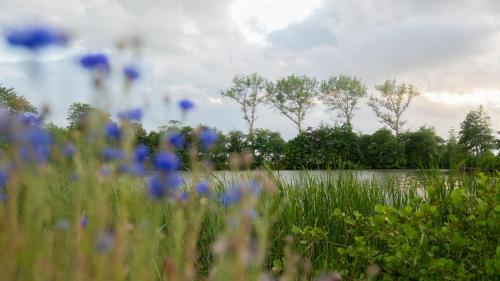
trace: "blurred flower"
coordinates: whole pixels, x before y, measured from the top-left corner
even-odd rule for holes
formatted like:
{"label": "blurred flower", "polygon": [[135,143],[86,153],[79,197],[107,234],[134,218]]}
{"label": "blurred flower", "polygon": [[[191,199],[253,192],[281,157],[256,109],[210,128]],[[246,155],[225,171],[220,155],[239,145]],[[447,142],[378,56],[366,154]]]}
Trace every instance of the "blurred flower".
{"label": "blurred flower", "polygon": [[208,149],[212,147],[216,142],[218,139],[218,135],[215,130],[209,129],[210,128],[206,128],[202,130],[200,134],[200,141],[203,149]]}
{"label": "blurred flower", "polygon": [[106,126],[105,128],[106,134],[107,137],[114,140],[119,140],[121,135],[121,131],[117,124],[113,122],[109,122]]}
{"label": "blurred flower", "polygon": [[166,184],[169,189],[177,189],[183,182],[183,178],[177,173],[172,173],[167,176],[167,180]]}
{"label": "blurred flower", "polygon": [[71,226],[70,222],[68,220],[64,219],[57,221],[55,225],[56,228],[62,230],[68,230]]}
{"label": "blurred flower", "polygon": [[23,47],[33,51],[52,45],[65,45],[70,37],[67,34],[59,30],[51,29],[47,27],[39,26],[32,26],[30,27],[20,28],[11,30],[6,33],[6,40],[9,45],[14,46]]}
{"label": "blurred flower", "polygon": [[109,231],[105,231],[100,234],[97,243],[96,248],[98,252],[104,253],[108,251],[113,247],[114,243],[114,237],[113,233]]}
{"label": "blurred flower", "polygon": [[19,149],[19,154],[21,158],[26,161],[35,161],[39,163],[46,163],[49,159],[52,147],[53,139],[50,133],[46,130],[42,128],[38,127],[31,127],[26,129],[21,133],[20,138],[21,145]]}
{"label": "blurred flower", "polygon": [[127,80],[131,81],[135,81],[136,80],[140,77],[140,74],[138,70],[134,67],[130,66],[127,66],[123,68],[123,74]]}
{"label": "blurred flower", "polygon": [[148,180],[148,189],[149,193],[153,199],[161,199],[165,196],[166,190],[165,185],[162,179],[159,174],[153,174]]}
{"label": "blurred flower", "polygon": [[185,142],[185,140],[182,134],[169,134],[166,138],[168,143],[174,147],[178,149],[182,148]]}
{"label": "blurred flower", "polygon": [[263,188],[261,184],[255,181],[250,181],[248,184],[249,191],[254,195],[256,196],[260,195],[261,192]]}
{"label": "blurred flower", "polygon": [[69,142],[65,144],[63,148],[63,154],[68,157],[71,157],[75,155],[76,149],[74,144],[70,142]]}
{"label": "blurred flower", "polygon": [[104,167],[103,167],[99,170],[99,174],[104,177],[106,177],[110,175],[111,174],[111,170],[110,167],[106,166]]}
{"label": "blurred flower", "polygon": [[80,221],[80,226],[85,229],[88,225],[89,224],[89,220],[87,216],[83,216]]}
{"label": "blurred flower", "polygon": [[149,148],[145,145],[141,144],[137,146],[134,151],[134,160],[138,163],[144,163],[147,159],[149,155]]}
{"label": "blurred flower", "polygon": [[143,111],[139,108],[134,108],[136,109],[132,109],[122,112],[119,113],[118,116],[120,119],[130,121],[134,121],[138,122],[141,121],[143,115]]}
{"label": "blurred flower", "polygon": [[81,57],[79,62],[82,67],[86,69],[94,71],[109,72],[110,70],[110,66],[109,61],[107,56],[103,54],[98,53],[96,54],[91,54],[85,55]]}
{"label": "blurred flower", "polygon": [[18,115],[18,117],[23,125],[27,125],[40,126],[42,122],[42,118],[41,118],[37,115],[31,112],[25,112]]}
{"label": "blurred flower", "polygon": [[5,188],[8,182],[9,178],[8,174],[5,171],[1,170],[0,171],[0,189]]}
{"label": "blurred flower", "polygon": [[232,205],[240,202],[241,199],[243,194],[242,189],[238,187],[234,187],[232,188],[231,188],[222,194],[222,204],[226,206]]}
{"label": "blurred flower", "polygon": [[174,171],[178,169],[180,164],[180,160],[179,159],[175,154],[168,152],[161,152],[156,155],[156,157],[154,163],[154,167],[159,170],[167,172]]}
{"label": "blurred flower", "polygon": [[179,101],[179,107],[180,107],[182,111],[188,111],[194,108],[194,104],[191,100],[185,99],[183,99]]}
{"label": "blurred flower", "polygon": [[123,158],[123,151],[117,148],[113,147],[107,147],[103,150],[102,155],[104,161],[110,161],[119,160]]}
{"label": "blurred flower", "polygon": [[206,195],[210,193],[210,187],[209,183],[205,181],[200,181],[196,186],[196,190],[198,194],[202,195]]}
{"label": "blurred flower", "polygon": [[189,194],[186,192],[181,192],[179,196],[179,201],[183,202],[187,202],[188,198],[189,198]]}

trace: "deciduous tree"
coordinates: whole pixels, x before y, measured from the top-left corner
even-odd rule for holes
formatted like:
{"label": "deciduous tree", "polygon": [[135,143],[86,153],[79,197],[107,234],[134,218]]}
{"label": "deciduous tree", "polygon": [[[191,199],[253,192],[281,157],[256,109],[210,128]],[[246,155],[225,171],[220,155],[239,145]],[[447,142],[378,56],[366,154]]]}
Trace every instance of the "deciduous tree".
{"label": "deciduous tree", "polygon": [[343,75],[336,77],[332,77],[327,80],[322,82],[320,88],[322,100],[332,111],[338,111],[338,117],[343,119],[343,124],[352,129],[352,122],[353,112],[357,107],[359,100],[366,95],[366,87],[362,84],[360,80],[354,77]]}
{"label": "deciduous tree", "polygon": [[399,84],[394,80],[387,80],[382,84],[374,87],[381,93],[377,96],[375,95],[371,96],[368,104],[374,111],[377,117],[385,124],[395,132],[396,138],[400,134],[402,127],[405,125],[406,121],[402,119],[402,115],[409,106],[413,98],[419,95],[419,94],[413,85],[404,83]]}
{"label": "deciduous tree", "polygon": [[303,132],[303,123],[306,114],[314,105],[314,100],[319,94],[317,85],[318,85],[317,81],[313,78],[303,75],[301,76],[291,75],[287,77],[280,79],[275,83],[268,83],[267,90],[267,94],[268,100],[274,107],[278,111],[293,122],[297,127],[299,133]]}

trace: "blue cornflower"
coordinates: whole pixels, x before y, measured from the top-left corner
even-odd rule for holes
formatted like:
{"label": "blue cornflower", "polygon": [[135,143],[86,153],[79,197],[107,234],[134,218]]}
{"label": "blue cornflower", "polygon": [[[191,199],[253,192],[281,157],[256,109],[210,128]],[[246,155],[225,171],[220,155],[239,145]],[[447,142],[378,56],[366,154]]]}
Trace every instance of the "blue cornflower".
{"label": "blue cornflower", "polygon": [[97,251],[103,253],[107,252],[108,251],[113,247],[114,243],[114,236],[112,232],[110,231],[106,231],[102,233],[101,233],[98,239],[96,246]]}
{"label": "blue cornflower", "polygon": [[130,66],[127,66],[123,68],[123,74],[127,80],[132,81],[137,80],[139,77],[140,79],[140,74],[138,70],[134,67]]}
{"label": "blue cornflower", "polygon": [[74,144],[70,142],[69,142],[65,144],[63,148],[63,154],[68,157],[71,157],[75,155],[76,149]]}
{"label": "blue cornflower", "polygon": [[179,159],[175,154],[168,152],[161,152],[156,155],[156,157],[154,163],[154,167],[159,170],[166,172],[174,171],[178,169],[180,164],[180,160]]}
{"label": "blue cornflower", "polygon": [[119,140],[121,136],[121,131],[117,124],[113,122],[109,122],[106,126],[105,128],[106,134],[107,137],[114,140]]}
{"label": "blue cornflower", "polygon": [[182,148],[185,142],[185,139],[183,135],[181,134],[169,134],[166,138],[168,143],[174,147],[178,149]]}
{"label": "blue cornflower", "polygon": [[143,115],[143,111],[139,108],[134,108],[136,109],[132,109],[125,111],[119,113],[118,116],[120,119],[129,121],[133,122],[134,121],[138,122],[141,121]]}
{"label": "blue cornflower", "polygon": [[20,120],[22,124],[26,125],[30,125],[37,126],[41,125],[42,119],[37,115],[33,113],[29,112],[25,112],[18,115]]}
{"label": "blue cornflower", "polygon": [[262,185],[259,183],[255,181],[250,181],[248,184],[249,191],[253,194],[252,195],[256,196],[260,195],[260,194],[262,190]]}
{"label": "blue cornflower", "polygon": [[83,216],[80,221],[80,226],[85,229],[88,225],[89,224],[89,220],[87,216]]}
{"label": "blue cornflower", "polygon": [[153,174],[155,175],[150,176],[148,180],[148,191],[152,198],[155,199],[161,199],[165,196],[166,192],[166,187],[163,179],[157,174]]}
{"label": "blue cornflower", "polygon": [[0,171],[0,190],[4,188],[5,188],[6,184],[7,185],[9,177],[7,173],[1,170]]}
{"label": "blue cornflower", "polygon": [[208,128],[206,128],[202,130],[200,134],[200,141],[203,149],[208,149],[212,147],[216,142],[218,139],[218,135],[216,131]]}
{"label": "blue cornflower", "polygon": [[167,180],[166,183],[167,187],[171,190],[177,189],[183,182],[183,178],[177,173],[172,173],[167,176]]}
{"label": "blue cornflower", "polygon": [[222,194],[222,204],[226,206],[229,206],[237,203],[241,201],[243,194],[243,193],[240,187],[233,187]]}
{"label": "blue cornflower", "polygon": [[24,142],[19,151],[21,158],[25,160],[34,160],[40,163],[45,163],[48,161],[51,151],[52,147],[53,139],[49,132],[42,128],[38,127],[31,127],[23,132],[22,141]]}
{"label": "blue cornflower", "polygon": [[181,192],[179,195],[179,201],[183,202],[187,202],[189,198],[189,194],[188,193],[184,191],[185,192]]}
{"label": "blue cornflower", "polygon": [[210,193],[210,186],[208,182],[204,181],[200,181],[196,186],[196,190],[199,195],[206,195]]}
{"label": "blue cornflower", "polygon": [[96,54],[91,54],[85,55],[81,57],[79,62],[82,67],[86,69],[96,71],[94,70],[105,72],[109,72],[110,70],[110,64],[107,56],[103,54],[98,53]]}
{"label": "blue cornflower", "polygon": [[103,159],[106,161],[110,161],[119,160],[123,158],[123,151],[117,148],[113,147],[107,147],[103,150],[102,155]]}
{"label": "blue cornflower", "polygon": [[182,111],[188,111],[194,108],[194,104],[191,100],[187,99],[183,99],[179,101],[179,107],[180,107]]}
{"label": "blue cornflower", "polygon": [[62,219],[62,220],[57,221],[55,225],[55,228],[62,230],[68,230],[71,226],[70,222],[66,219]]}
{"label": "blue cornflower", "polygon": [[138,163],[144,163],[147,159],[149,155],[149,149],[146,145],[140,144],[135,148],[134,153],[134,160]]}
{"label": "blue cornflower", "polygon": [[32,50],[36,50],[53,45],[65,45],[69,38],[67,34],[58,30],[51,29],[46,27],[38,26],[33,26],[31,27],[21,28],[12,30],[6,33],[6,38],[7,42],[12,46],[17,46],[26,48]]}

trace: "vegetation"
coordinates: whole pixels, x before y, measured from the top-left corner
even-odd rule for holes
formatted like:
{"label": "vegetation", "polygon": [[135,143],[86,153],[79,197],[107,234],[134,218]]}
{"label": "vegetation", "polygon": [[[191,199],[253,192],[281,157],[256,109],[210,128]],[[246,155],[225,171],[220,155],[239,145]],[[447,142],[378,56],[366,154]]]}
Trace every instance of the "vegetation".
{"label": "vegetation", "polygon": [[[347,120],[345,126],[302,130],[301,124],[317,93],[315,79],[293,75],[267,86],[269,101],[282,113],[296,123],[300,135],[286,142],[275,132],[255,128],[248,136],[237,131],[226,134],[205,126],[195,128],[172,122],[156,131],[147,132],[141,125],[142,109],[134,108],[120,112],[116,123],[104,112],[86,104],[73,104],[68,113],[69,127],[61,128],[44,122],[44,115],[35,115],[28,102],[11,89],[3,90],[0,113],[0,269],[2,280],[170,280],[174,281],[205,280],[494,280],[500,279],[500,173],[494,173],[499,161],[494,154],[488,119],[482,109],[469,114],[463,124],[458,139],[452,132],[446,145],[430,128],[421,127],[417,132],[400,132],[403,122],[400,116],[409,103],[411,90],[399,87],[397,92],[408,97],[396,113],[394,134],[388,129],[381,129],[371,135],[356,135]],[[433,167],[435,162],[456,165],[456,160],[491,170],[491,174],[451,172],[447,174],[435,169],[422,170],[416,178],[359,180],[354,171],[327,172],[321,178],[304,171],[291,179],[284,179],[270,169],[251,170],[256,167],[280,168],[284,165],[295,168],[354,167],[362,166],[390,168],[422,166]],[[64,45],[69,40],[66,33],[42,27],[31,27],[6,33],[9,44],[33,51],[52,45]],[[92,75],[97,97],[111,72],[109,58],[102,53],[82,56],[78,63]],[[212,170],[228,168],[234,171],[246,170],[244,176],[225,179],[216,178]],[[126,66],[123,73],[128,89],[140,75],[134,67]],[[195,107],[192,101],[185,99],[178,103],[183,116]],[[469,138],[477,130],[486,137]],[[181,174],[181,169],[189,169],[189,174]]]}

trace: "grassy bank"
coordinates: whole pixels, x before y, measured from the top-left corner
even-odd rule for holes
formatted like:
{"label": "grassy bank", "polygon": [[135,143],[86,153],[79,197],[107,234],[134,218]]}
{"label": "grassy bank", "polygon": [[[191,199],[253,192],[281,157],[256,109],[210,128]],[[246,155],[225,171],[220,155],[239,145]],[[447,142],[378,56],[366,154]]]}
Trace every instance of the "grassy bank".
{"label": "grassy bank", "polygon": [[[435,279],[492,280],[499,277],[500,267],[499,229],[500,209],[499,181],[495,177],[475,176],[444,176],[439,173],[426,172],[416,181],[402,187],[395,178],[384,181],[372,180],[361,181],[349,172],[318,178],[306,173],[287,181],[275,176],[262,174],[224,186],[221,182],[209,181],[208,192],[199,191],[197,178],[210,172],[197,171],[189,184],[167,198],[153,198],[148,190],[148,179],[125,174],[103,173],[102,166],[90,160],[75,159],[75,169],[65,169],[60,166],[40,166],[13,170],[6,188],[8,196],[0,209],[0,264],[5,280],[187,280],[207,278],[211,280],[256,280],[265,276],[281,276],[286,280],[307,279],[329,271],[339,272],[346,280],[376,278],[383,280]],[[240,194],[233,194],[230,190],[239,190]]]}

